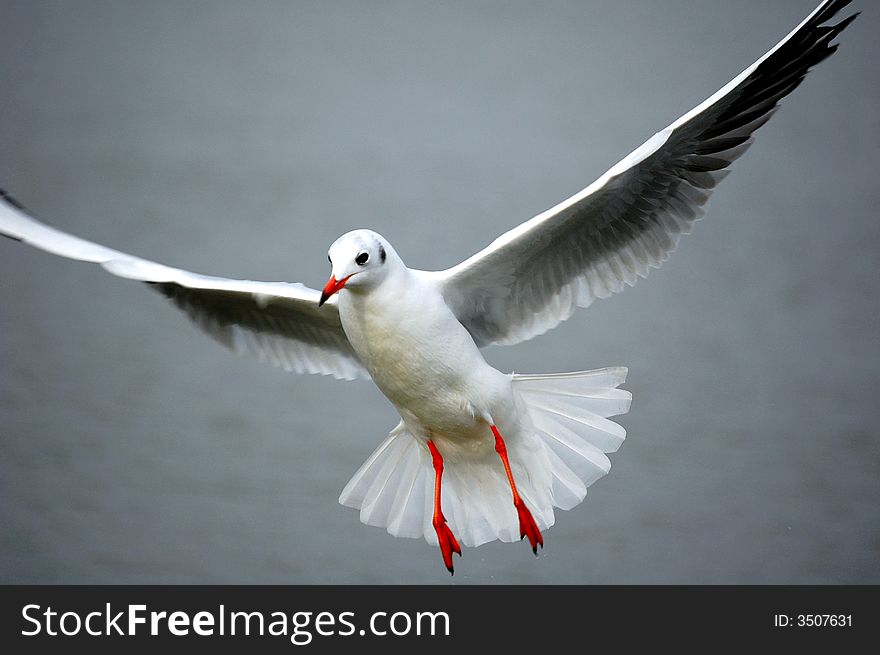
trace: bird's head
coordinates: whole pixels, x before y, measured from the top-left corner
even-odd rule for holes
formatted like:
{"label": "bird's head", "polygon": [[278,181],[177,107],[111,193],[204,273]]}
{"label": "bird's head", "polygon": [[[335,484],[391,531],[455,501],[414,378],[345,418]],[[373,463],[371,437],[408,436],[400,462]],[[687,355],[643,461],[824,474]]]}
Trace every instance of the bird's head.
{"label": "bird's head", "polygon": [[331,276],[324,288],[319,303],[320,307],[330,297],[344,288],[366,291],[378,284],[385,277],[392,266],[399,265],[400,261],[390,244],[379,234],[370,230],[358,229],[347,233],[338,238],[331,246],[328,252],[328,256],[331,266]]}

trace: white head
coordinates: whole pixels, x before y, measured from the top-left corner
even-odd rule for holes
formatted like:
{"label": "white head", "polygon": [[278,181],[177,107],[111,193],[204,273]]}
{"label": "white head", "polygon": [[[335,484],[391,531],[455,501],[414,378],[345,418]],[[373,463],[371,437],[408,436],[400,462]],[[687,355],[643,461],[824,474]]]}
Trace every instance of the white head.
{"label": "white head", "polygon": [[347,233],[338,238],[331,246],[328,252],[331,268],[331,276],[323,290],[319,307],[331,296],[344,288],[368,290],[383,280],[391,269],[402,263],[390,244],[378,233],[365,229],[359,229]]}

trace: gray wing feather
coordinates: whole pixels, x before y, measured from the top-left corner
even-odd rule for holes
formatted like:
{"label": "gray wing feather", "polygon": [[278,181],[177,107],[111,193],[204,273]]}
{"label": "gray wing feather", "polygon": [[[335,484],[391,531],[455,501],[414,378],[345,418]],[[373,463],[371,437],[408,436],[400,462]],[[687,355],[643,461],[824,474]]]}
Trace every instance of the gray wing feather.
{"label": "gray wing feather", "polygon": [[826,0],[780,43],[709,99],[657,134],[578,194],[499,237],[489,246],[452,269],[434,273],[451,308],[480,346],[516,343],[545,332],[597,298],[605,298],[631,285],[668,258],[679,240],[702,215],[711,191],[752,143],[753,133],[772,117],[780,100],[799,85],[809,69],[837,50],[830,42],[856,17],[857,13],[832,26],[823,25],[851,0]]}
{"label": "gray wing feather", "polygon": [[234,352],[254,354],[262,360],[290,371],[325,374],[342,379],[369,378],[343,331],[335,301],[318,308],[319,292],[297,283],[247,281],[201,275],[132,256],[68,234],[30,217],[19,204],[0,191],[0,234],[60,256],[99,264],[114,275],[143,282],[170,299],[204,332]]}

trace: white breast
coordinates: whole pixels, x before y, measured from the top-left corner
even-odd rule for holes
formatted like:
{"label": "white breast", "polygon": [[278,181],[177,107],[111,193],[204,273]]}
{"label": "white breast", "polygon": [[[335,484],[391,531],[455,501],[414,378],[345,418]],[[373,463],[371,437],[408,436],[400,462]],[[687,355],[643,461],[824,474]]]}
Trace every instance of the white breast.
{"label": "white breast", "polygon": [[339,309],[343,327],[352,345],[379,388],[396,407],[410,427],[443,434],[449,438],[467,438],[477,427],[480,419],[500,403],[505,405],[510,397],[510,378],[488,365],[468,332],[457,320],[432,281],[406,268],[406,274],[387,279],[368,292],[344,291],[340,294]]}

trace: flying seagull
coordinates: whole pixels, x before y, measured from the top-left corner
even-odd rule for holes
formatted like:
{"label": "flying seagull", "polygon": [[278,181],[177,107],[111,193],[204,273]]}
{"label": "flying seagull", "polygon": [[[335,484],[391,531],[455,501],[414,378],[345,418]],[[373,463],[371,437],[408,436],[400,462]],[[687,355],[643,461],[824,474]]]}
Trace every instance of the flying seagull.
{"label": "flying seagull", "polygon": [[444,565],[453,574],[453,553],[497,539],[508,542],[527,537],[534,553],[543,543],[543,532],[555,523],[554,508],[570,509],[582,501],[590,485],[611,470],[607,454],[619,449],[626,431],[608,418],[628,412],[632,395],[621,388],[627,369],[620,367],[560,374],[524,375],[502,373],[486,363],[479,349],[494,344],[514,344],[542,334],[598,298],[607,298],[659,267],[700,216],[711,191],[752,143],[754,133],[773,115],[780,100],[798,86],[810,69],[837,50],[832,42],[858,14],[830,23],[849,0],[825,0],[783,40],[711,97],[656,134],[580,192],[504,234],[465,261],[443,272],[409,269],[386,238],[363,228],[342,235],[330,246],[331,277],[321,292],[296,283],[238,280],[202,275],[152,262],[69,235],[31,217],[22,206],[0,191],[0,234],[67,258],[97,263],[116,276],[144,282],[173,301],[202,330],[232,350],[251,353],[288,370],[332,375],[340,379],[371,378],[398,411],[402,420],[349,481],[338,500],[360,511],[361,521],[402,537],[423,537],[440,548]]}

